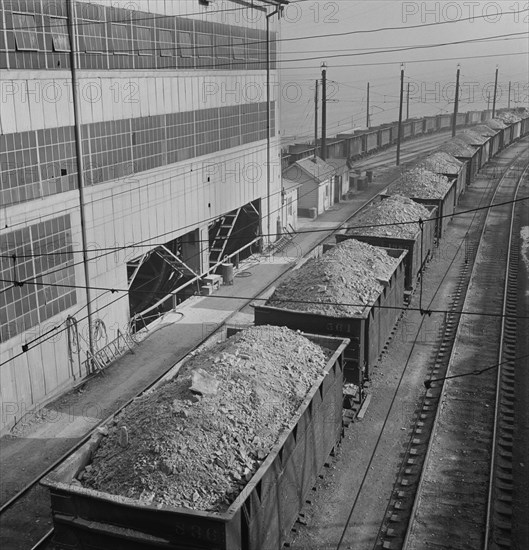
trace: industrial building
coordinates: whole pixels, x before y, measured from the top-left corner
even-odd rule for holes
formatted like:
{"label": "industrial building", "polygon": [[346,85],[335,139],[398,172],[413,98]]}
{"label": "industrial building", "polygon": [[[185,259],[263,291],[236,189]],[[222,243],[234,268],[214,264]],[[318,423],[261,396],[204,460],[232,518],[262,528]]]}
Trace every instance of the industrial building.
{"label": "industrial building", "polygon": [[0,149],[1,219],[0,381],[2,408],[0,431],[9,428],[25,414],[77,384],[129,346],[129,335],[196,289],[201,278],[234,253],[242,257],[267,241],[284,222],[281,185],[276,47],[282,1],[145,0],[121,1],[12,0],[0,2],[0,68],[3,74],[1,85]]}

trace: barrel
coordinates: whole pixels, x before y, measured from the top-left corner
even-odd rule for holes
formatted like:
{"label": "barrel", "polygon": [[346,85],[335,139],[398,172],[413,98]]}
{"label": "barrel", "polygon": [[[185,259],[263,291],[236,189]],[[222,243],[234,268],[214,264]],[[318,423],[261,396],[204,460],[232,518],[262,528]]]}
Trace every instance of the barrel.
{"label": "barrel", "polygon": [[222,264],[221,265],[221,270],[223,282],[224,285],[233,285],[234,277],[234,267],[232,263],[224,263]]}

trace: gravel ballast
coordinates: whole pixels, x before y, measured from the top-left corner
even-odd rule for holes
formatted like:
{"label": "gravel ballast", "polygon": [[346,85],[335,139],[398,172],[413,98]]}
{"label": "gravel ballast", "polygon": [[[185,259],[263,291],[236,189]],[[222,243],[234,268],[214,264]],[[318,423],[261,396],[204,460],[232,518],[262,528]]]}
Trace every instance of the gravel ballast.
{"label": "gravel ballast", "polygon": [[225,512],[269,453],[291,421],[298,408],[314,384],[325,376],[325,369],[330,353],[298,333],[284,327],[259,326],[250,328],[196,355],[183,365],[177,377],[130,404],[114,423],[95,452],[92,461],[79,476],[83,486],[112,494],[131,498],[160,507],[164,505],[214,512]]}
{"label": "gravel ballast", "polygon": [[[393,195],[378,202],[373,203],[354,217],[354,225],[346,230],[348,235],[364,235],[410,239],[414,238],[420,228],[418,221],[421,219],[427,219],[430,215],[430,211],[420,204],[415,202],[409,198],[399,195]],[[395,225],[383,225],[385,224],[397,224]]]}
{"label": "gravel ballast", "polygon": [[380,280],[388,281],[400,261],[388,255],[386,250],[352,239],[348,239],[335,246],[320,258],[308,260],[303,266],[292,272],[288,277],[276,290],[267,303],[268,306],[335,317],[348,317],[360,314],[377,299],[384,287]]}
{"label": "gravel ballast", "polygon": [[437,174],[431,171],[421,167],[416,167],[405,172],[401,178],[387,189],[387,194],[392,195],[401,195],[413,198],[413,197],[425,199],[432,198],[438,199],[443,198],[452,186],[447,177],[441,174]]}

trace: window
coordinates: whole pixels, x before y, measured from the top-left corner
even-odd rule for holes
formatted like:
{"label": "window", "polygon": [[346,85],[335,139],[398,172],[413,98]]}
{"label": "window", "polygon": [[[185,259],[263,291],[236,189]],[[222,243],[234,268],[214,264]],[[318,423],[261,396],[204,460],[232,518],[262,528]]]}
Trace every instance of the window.
{"label": "window", "polygon": [[63,18],[50,17],[50,28],[52,35],[53,49],[57,52],[70,52],[70,43],[67,24],[67,20]]}
{"label": "window", "polygon": [[222,59],[226,59],[227,60],[231,58],[231,41],[229,36],[217,36],[217,47],[218,57]]}
{"label": "window", "polygon": [[132,53],[129,41],[129,29],[127,25],[112,23],[111,28],[112,50],[115,55],[129,55]]}
{"label": "window", "polygon": [[172,31],[163,29],[159,29],[159,41],[160,55],[163,57],[171,57],[175,56],[175,45]]}
{"label": "window", "polygon": [[18,50],[38,51],[38,44],[37,31],[35,22],[35,18],[33,15],[29,15],[13,13],[13,22],[15,33],[16,46]]}
{"label": "window", "polygon": [[92,22],[88,23],[83,21],[80,26],[82,30],[84,41],[84,48],[86,53],[104,53],[106,49],[105,47],[104,22]]}
{"label": "window", "polygon": [[137,48],[139,55],[154,55],[154,44],[152,38],[152,29],[147,27],[136,27],[137,35]]}
{"label": "window", "polygon": [[239,37],[237,37],[233,39],[234,57],[234,59],[241,60],[246,60],[244,39]]}
{"label": "window", "polygon": [[180,57],[193,57],[193,53],[192,36],[190,32],[179,32],[178,34]]}
{"label": "window", "polygon": [[204,58],[205,57],[210,58],[214,57],[213,35],[199,33],[197,36],[197,51],[198,57]]}

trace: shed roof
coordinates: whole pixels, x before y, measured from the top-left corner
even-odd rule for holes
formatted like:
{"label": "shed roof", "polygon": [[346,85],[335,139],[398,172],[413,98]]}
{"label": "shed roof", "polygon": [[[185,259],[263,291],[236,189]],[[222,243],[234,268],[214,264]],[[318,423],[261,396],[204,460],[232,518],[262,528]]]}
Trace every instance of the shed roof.
{"label": "shed roof", "polygon": [[328,164],[319,157],[313,157],[311,158],[306,158],[296,161],[295,165],[302,169],[301,170],[320,183],[322,183],[335,174],[335,170],[334,167]]}

